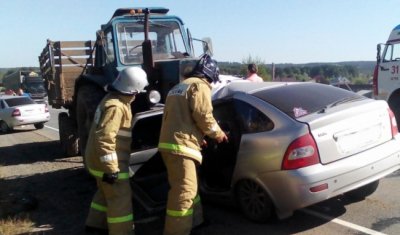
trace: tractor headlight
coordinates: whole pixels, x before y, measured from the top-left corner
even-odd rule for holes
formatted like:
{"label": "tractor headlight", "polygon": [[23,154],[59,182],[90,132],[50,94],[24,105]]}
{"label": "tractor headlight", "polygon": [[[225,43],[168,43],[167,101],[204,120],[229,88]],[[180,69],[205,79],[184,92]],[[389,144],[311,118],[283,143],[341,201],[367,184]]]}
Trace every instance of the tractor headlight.
{"label": "tractor headlight", "polygon": [[156,90],[151,90],[148,94],[148,99],[151,104],[156,104],[160,102],[161,98],[161,97],[160,93]]}

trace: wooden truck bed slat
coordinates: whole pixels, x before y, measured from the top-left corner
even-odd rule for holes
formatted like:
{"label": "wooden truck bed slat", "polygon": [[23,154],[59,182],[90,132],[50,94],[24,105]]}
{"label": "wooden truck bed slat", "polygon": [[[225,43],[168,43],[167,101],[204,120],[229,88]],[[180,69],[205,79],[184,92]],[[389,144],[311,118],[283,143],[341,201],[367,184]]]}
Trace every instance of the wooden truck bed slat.
{"label": "wooden truck bed slat", "polygon": [[94,41],[54,41],[48,40],[48,41],[39,57],[40,68],[42,75],[48,82],[47,90],[48,89],[49,102],[53,107],[58,108],[71,104],[74,93],[75,80],[84,72],[84,69],[88,69],[93,66],[95,57],[94,52],[92,49],[94,45]]}

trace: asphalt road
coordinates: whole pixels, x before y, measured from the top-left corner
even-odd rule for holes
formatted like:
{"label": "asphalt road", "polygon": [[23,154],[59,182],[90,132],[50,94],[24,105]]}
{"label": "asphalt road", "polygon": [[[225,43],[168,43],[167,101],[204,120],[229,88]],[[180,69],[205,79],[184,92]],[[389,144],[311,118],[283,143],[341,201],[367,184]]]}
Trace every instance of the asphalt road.
{"label": "asphalt road", "polygon": [[[321,234],[388,234],[395,235],[400,234],[400,171],[398,171],[381,180],[377,191],[365,200],[361,201],[352,201],[345,196],[341,196],[303,209],[295,212],[293,216],[285,220],[273,223],[265,224],[257,224],[245,219],[237,209],[219,205],[211,204],[205,204],[204,208],[206,216],[210,222],[209,226],[202,229],[199,234],[215,235],[230,234],[249,234],[254,235],[275,234],[279,235],[288,234],[320,235]],[[33,130],[46,138],[58,140],[57,114],[64,110],[56,110],[50,109],[51,115],[51,121],[45,124],[45,128],[41,130]]]}

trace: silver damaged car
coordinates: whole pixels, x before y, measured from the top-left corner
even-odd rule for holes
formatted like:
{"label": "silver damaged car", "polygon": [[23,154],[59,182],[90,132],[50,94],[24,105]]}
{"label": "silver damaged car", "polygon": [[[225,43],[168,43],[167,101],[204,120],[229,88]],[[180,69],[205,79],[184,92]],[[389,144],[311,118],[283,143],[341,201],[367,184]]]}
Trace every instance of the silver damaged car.
{"label": "silver damaged car", "polygon": [[[377,189],[380,179],[392,173],[400,168],[400,138],[395,118],[386,102],[374,100],[340,88],[316,83],[282,83],[266,82],[262,83],[232,82],[215,88],[213,94],[214,115],[229,137],[229,143],[216,144],[208,138],[208,147],[203,150],[203,163],[199,168],[200,193],[203,199],[225,202],[230,201],[239,206],[246,217],[254,221],[263,222],[275,217],[282,219],[291,216],[294,211],[339,195],[344,194],[361,199],[371,194]],[[150,212],[162,209],[165,204],[167,189],[165,168],[156,149],[161,121],[162,107],[152,111],[136,114],[133,123],[133,151],[130,162],[131,183],[136,193],[137,200]]]}

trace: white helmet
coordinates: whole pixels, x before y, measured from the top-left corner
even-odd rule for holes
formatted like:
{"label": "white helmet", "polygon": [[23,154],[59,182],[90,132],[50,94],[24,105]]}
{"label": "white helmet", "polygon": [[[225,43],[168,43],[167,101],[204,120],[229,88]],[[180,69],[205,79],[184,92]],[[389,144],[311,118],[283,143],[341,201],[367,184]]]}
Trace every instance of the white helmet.
{"label": "white helmet", "polygon": [[141,68],[139,67],[127,67],[119,73],[118,77],[115,80],[111,85],[111,90],[114,89],[119,92],[123,94],[129,95],[133,95],[138,93],[145,92],[144,88],[149,85],[146,72]]}

